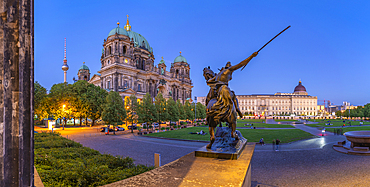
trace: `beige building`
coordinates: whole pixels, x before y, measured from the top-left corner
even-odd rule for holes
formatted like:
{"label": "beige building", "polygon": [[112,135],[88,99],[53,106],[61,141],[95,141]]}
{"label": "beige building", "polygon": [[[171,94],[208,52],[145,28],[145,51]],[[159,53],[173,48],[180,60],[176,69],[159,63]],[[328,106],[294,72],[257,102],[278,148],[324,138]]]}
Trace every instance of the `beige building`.
{"label": "beige building", "polygon": [[[295,88],[293,93],[286,93],[264,94],[240,95],[236,96],[238,100],[240,109],[243,114],[250,114],[264,116],[294,115],[317,116],[317,97],[308,95],[305,88],[299,80],[299,84]],[[206,97],[198,97],[198,101],[205,105],[205,101]]]}
{"label": "beige building", "polygon": [[[111,30],[108,35],[103,44],[103,49],[101,57],[101,69],[97,72],[100,74],[95,74],[87,81],[109,91],[117,91],[123,98],[128,97],[133,94],[140,100],[146,93],[150,93],[153,98],[160,92],[167,99],[171,96],[175,101],[180,100],[183,104],[187,98],[191,98],[192,92],[192,82],[190,78],[190,66],[182,55],[177,56],[171,64],[168,72],[167,67],[163,59],[155,66],[154,61],[153,49],[142,35],[131,30],[131,26],[128,19],[126,25],[122,29],[117,22],[117,27]],[[79,73],[78,78],[82,79],[89,76],[89,71],[84,71],[84,74]],[[89,68],[83,67],[84,70]]]}

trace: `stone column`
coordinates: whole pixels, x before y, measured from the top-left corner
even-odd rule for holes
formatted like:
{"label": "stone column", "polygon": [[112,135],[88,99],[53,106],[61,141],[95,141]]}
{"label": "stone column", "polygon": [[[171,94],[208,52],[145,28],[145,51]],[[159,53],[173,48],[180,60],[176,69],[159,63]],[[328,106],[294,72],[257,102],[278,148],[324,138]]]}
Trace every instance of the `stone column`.
{"label": "stone column", "polygon": [[114,83],[114,87],[113,85],[114,89],[112,89],[116,92],[118,92],[118,73],[116,73],[118,72],[114,73],[112,77],[113,77],[114,81],[113,80]]}
{"label": "stone column", "polygon": [[34,79],[33,74],[34,29],[33,22],[33,0],[0,0],[0,36],[0,94],[0,182],[0,186],[33,186],[33,169],[34,165],[33,148],[33,83]]}

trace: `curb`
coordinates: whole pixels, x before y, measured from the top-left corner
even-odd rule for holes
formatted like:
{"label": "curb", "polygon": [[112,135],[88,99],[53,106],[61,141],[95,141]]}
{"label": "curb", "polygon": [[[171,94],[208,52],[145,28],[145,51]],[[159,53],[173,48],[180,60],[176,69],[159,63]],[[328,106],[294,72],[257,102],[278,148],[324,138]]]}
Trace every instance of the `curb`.
{"label": "curb", "polygon": [[157,137],[149,136],[139,135],[135,135],[133,136],[138,136],[152,138],[158,139],[171,140],[184,141],[193,142],[208,143],[209,143],[209,141],[195,140],[193,140],[180,139],[170,138]]}

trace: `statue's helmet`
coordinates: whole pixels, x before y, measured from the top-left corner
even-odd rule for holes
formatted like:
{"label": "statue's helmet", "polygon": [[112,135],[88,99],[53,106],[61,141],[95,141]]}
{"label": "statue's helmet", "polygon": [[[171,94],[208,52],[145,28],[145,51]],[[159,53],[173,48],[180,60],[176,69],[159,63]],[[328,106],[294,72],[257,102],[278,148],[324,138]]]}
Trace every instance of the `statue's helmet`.
{"label": "statue's helmet", "polygon": [[229,68],[230,66],[231,68],[231,62],[227,62],[227,65],[226,63],[225,69]]}

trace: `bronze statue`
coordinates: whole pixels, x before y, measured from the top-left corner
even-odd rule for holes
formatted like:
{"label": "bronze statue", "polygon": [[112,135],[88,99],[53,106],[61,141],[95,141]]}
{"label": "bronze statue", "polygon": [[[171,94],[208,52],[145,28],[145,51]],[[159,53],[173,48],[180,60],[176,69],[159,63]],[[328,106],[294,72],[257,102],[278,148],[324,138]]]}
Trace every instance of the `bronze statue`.
{"label": "bronze statue", "polygon": [[210,144],[207,145],[207,148],[211,148],[212,145],[215,140],[214,133],[215,127],[222,122],[226,122],[232,129],[231,136],[236,139],[239,139],[235,133],[236,127],[237,113],[242,118],[242,113],[240,112],[237,99],[234,92],[228,87],[228,83],[232,78],[232,74],[235,70],[239,69],[248,64],[253,57],[257,56],[258,52],[254,52],[251,56],[243,61],[236,65],[232,66],[230,62],[227,62],[226,66],[222,68],[218,74],[216,74],[209,68],[204,68],[203,73],[204,76],[207,81],[207,85],[210,86],[210,90],[208,94],[206,99],[207,113],[207,122],[209,126],[210,138]]}
{"label": "bronze statue", "polygon": [[209,68],[204,68],[203,72],[203,76],[204,76],[210,89],[206,99],[206,104],[207,110],[206,114],[207,122],[209,126],[210,138],[210,144],[206,145],[209,150],[216,139],[214,133],[215,127],[225,121],[231,130],[231,138],[239,139],[235,133],[236,127],[237,113],[241,117],[243,117],[239,109],[238,102],[234,92],[228,87],[228,83],[232,78],[232,73],[236,70],[242,68],[241,71],[248,64],[250,60],[256,56],[263,48],[278,36],[289,28],[291,26],[288,26],[274,37],[256,52],[255,52],[249,57],[236,65],[232,66],[230,62],[227,62],[226,66],[222,68],[218,74],[216,74]]}

